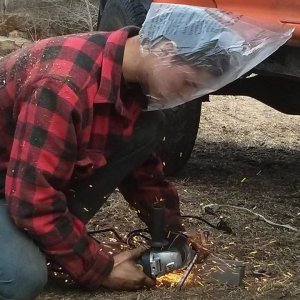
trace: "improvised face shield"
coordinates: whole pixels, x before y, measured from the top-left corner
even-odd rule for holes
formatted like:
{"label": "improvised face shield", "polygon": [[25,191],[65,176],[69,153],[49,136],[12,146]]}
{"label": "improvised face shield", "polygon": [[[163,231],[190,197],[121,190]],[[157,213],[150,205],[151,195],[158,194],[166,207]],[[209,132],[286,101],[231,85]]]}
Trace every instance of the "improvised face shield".
{"label": "improvised face shield", "polygon": [[173,4],[161,4],[153,3],[148,13],[140,32],[141,51],[142,55],[150,57],[153,63],[148,70],[145,91],[149,99],[148,110],[171,108],[217,90],[240,77],[269,56],[291,37],[293,30],[283,27],[271,27],[241,15],[235,15],[231,13],[215,9]]}

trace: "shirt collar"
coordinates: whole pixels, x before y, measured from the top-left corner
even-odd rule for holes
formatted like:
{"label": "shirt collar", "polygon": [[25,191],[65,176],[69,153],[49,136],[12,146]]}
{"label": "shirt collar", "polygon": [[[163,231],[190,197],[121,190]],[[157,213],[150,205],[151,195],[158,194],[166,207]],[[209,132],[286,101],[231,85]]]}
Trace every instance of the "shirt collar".
{"label": "shirt collar", "polygon": [[122,101],[120,96],[120,92],[122,76],[122,68],[125,45],[128,38],[137,35],[139,31],[139,27],[130,26],[113,32],[108,36],[103,53],[103,57],[101,69],[101,75],[99,88],[97,92],[96,96],[94,100],[94,104],[103,103],[113,103],[118,114],[119,114],[129,119],[130,114],[127,110]]}

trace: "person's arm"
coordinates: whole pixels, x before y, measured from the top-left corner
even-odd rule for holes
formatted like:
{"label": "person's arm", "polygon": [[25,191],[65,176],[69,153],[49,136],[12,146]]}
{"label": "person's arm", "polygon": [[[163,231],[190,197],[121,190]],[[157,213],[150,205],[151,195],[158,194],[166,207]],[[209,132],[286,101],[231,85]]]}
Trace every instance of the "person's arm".
{"label": "person's arm", "polygon": [[164,199],[166,206],[166,225],[171,230],[184,230],[180,213],[180,207],[179,198],[174,184],[166,180],[163,171],[163,166],[161,160],[153,153],[145,163],[138,168],[123,181],[120,186],[120,190],[127,202],[137,210],[138,215],[146,224],[149,228],[151,225],[152,209],[153,203]]}
{"label": "person's arm", "polygon": [[22,230],[26,231],[38,245],[44,253],[56,262],[79,283],[86,288],[94,289],[100,286],[102,281],[111,272],[114,263],[113,259],[109,254],[102,250],[100,245],[87,234],[84,224],[68,211],[66,198],[63,192],[72,175],[77,156],[78,139],[82,128],[82,117],[79,108],[79,101],[75,92],[65,84],[57,80],[44,79],[39,82],[33,87],[31,92],[22,103],[17,116],[17,123],[7,173],[5,191],[10,213],[16,225]]}

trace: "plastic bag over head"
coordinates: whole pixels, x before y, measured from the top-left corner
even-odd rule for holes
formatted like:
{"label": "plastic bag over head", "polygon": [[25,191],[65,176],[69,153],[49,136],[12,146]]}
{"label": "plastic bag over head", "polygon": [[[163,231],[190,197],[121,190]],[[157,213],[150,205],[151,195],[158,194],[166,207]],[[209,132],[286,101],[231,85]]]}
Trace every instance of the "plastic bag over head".
{"label": "plastic bag over head", "polygon": [[288,40],[292,35],[293,30],[285,27],[272,27],[241,15],[237,15],[216,9],[174,4],[164,4],[152,3],[144,23],[140,31],[140,39],[142,55],[148,56],[151,62],[147,76],[148,80],[145,90],[149,100],[148,110],[171,108],[217,90],[243,75],[269,56]]}

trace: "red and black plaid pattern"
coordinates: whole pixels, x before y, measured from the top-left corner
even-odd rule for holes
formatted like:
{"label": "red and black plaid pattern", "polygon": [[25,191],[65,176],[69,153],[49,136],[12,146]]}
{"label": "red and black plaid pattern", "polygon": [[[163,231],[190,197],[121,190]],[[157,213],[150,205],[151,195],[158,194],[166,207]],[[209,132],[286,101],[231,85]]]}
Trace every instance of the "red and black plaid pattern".
{"label": "red and black plaid pattern", "polygon": [[[129,139],[132,134],[134,124],[140,113],[145,99],[120,99],[120,91],[124,47],[128,37],[137,34],[137,29],[133,27],[110,33],[94,32],[46,39],[11,54],[0,61],[0,180],[5,181],[5,196],[12,216],[17,226],[27,231],[38,244],[44,253],[62,266],[64,270],[85,287],[93,289],[101,285],[101,281],[113,268],[113,258],[103,250],[100,245],[87,235],[84,224],[69,212],[66,198],[64,192],[72,181],[90,175],[93,170],[105,165],[110,153],[116,151],[120,141]],[[142,167],[123,186],[124,193],[128,201],[141,211],[141,216],[145,221],[148,217],[146,210],[152,202],[162,197],[168,197],[171,215],[179,215],[178,198],[173,186],[163,180],[160,160],[152,158],[148,163],[147,171]],[[155,181],[146,174],[149,170],[150,165],[153,169],[153,174],[157,174],[159,179]],[[136,190],[125,187],[136,186]]]}

